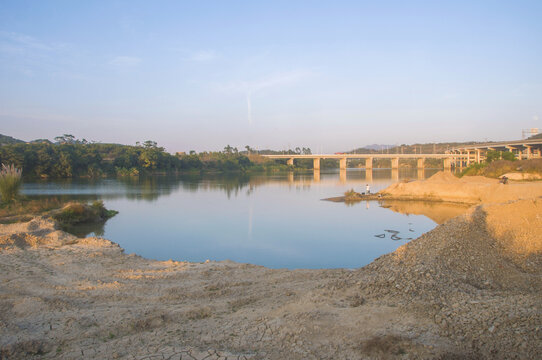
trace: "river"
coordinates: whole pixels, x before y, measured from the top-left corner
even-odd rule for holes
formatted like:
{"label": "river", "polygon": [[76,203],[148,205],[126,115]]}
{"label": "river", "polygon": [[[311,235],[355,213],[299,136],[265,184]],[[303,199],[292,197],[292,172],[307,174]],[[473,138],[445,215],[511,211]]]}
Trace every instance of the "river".
{"label": "river", "polygon": [[127,252],[158,260],[185,260],[198,263],[207,260],[229,260],[266,266],[272,268],[357,268],[434,228],[437,223],[428,216],[408,214],[408,210],[395,210],[397,206],[381,206],[377,200],[352,204],[328,202],[321,199],[340,195],[352,188],[359,192],[364,191],[367,182],[374,193],[395,181],[429,176],[438,171],[426,169],[423,175],[415,170],[401,169],[397,174],[388,169],[374,169],[369,178],[363,169],[348,169],[346,174],[331,170],[319,173],[292,173],[241,175],[185,175],[91,180],[87,179],[30,182],[23,185],[23,193],[30,197],[58,196],[64,198],[84,200],[102,199],[107,208],[118,210],[119,214],[101,225],[76,229],[80,234],[102,236],[119,244]]}

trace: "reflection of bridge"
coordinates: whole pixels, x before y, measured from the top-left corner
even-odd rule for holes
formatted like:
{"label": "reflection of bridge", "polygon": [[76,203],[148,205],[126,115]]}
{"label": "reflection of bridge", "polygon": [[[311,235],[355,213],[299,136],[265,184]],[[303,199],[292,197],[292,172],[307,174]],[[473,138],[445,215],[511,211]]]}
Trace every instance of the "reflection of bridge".
{"label": "reflection of bridge", "polygon": [[461,167],[464,165],[468,166],[472,162],[480,163],[486,159],[487,152],[491,150],[498,151],[508,151],[513,153],[518,160],[525,159],[542,158],[542,139],[535,139],[533,140],[522,140],[502,142],[486,143],[457,147],[450,149],[447,153],[461,156],[456,159],[460,162],[455,165]]}
{"label": "reflection of bridge", "polygon": [[391,169],[399,169],[399,159],[417,159],[417,168],[423,169],[425,160],[429,158],[436,159],[443,159],[443,165],[445,170],[451,170],[452,162],[459,161],[459,159],[467,158],[466,154],[460,155],[462,154],[313,154],[309,155],[293,154],[286,155],[261,155],[267,158],[274,159],[287,159],[287,165],[293,165],[295,159],[313,159],[313,167],[316,171],[320,169],[320,159],[338,159],[340,164],[340,169],[344,171],[347,167],[347,159],[365,159],[365,169],[373,169],[373,159],[391,159]]}

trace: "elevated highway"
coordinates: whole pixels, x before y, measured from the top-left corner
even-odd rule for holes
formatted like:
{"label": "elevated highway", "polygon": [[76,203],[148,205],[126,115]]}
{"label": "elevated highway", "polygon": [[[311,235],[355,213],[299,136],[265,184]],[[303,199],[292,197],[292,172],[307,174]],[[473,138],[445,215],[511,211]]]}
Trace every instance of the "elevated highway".
{"label": "elevated highway", "polygon": [[365,169],[373,169],[373,159],[391,159],[391,169],[399,169],[399,161],[402,159],[417,159],[417,169],[423,169],[425,159],[443,159],[443,168],[449,171],[452,167],[461,168],[469,165],[473,162],[479,163],[485,160],[487,156],[487,152],[491,150],[498,151],[511,151],[517,159],[525,159],[542,158],[542,139],[533,139],[531,140],[520,140],[497,142],[475,144],[466,146],[455,147],[449,150],[444,154],[353,154],[347,153],[325,154],[291,154],[261,155],[270,159],[286,159],[288,165],[293,165],[296,159],[313,159],[313,169],[320,170],[320,159],[339,159],[340,170],[346,170],[348,159],[365,159]]}
{"label": "elevated highway", "polygon": [[517,160],[540,158],[542,157],[542,139],[520,140],[497,142],[474,144],[472,145],[456,147],[449,150],[448,154],[460,155],[455,162],[460,161],[455,165],[460,167],[469,165],[473,162],[480,163],[486,159],[488,151],[512,152]]}

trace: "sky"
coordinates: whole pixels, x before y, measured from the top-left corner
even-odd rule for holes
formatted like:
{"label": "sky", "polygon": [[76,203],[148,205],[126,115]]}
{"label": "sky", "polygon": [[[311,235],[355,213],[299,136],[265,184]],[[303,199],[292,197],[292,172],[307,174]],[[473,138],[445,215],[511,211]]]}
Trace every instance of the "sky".
{"label": "sky", "polygon": [[313,153],[346,151],[369,144],[406,144],[425,142],[504,140],[520,139],[524,128],[542,128],[542,1],[292,1],[136,1],[49,1],[0,0],[0,133],[28,141],[68,134],[94,141],[130,144],[151,139],[171,152],[220,150],[229,144],[241,149],[248,145],[259,150],[310,147]]}

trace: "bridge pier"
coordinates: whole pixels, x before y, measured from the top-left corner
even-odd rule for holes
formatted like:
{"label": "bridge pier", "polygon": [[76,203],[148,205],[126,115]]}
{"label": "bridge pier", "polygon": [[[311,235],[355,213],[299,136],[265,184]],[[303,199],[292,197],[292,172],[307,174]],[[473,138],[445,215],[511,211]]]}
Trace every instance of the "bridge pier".
{"label": "bridge pier", "polygon": [[368,169],[372,169],[373,167],[373,158],[371,157],[365,159],[365,168]]}
{"label": "bridge pier", "polygon": [[313,161],[313,169],[316,170],[320,170],[320,158],[314,158]]}
{"label": "bridge pier", "polygon": [[397,182],[399,181],[399,169],[397,168],[392,168],[391,173],[392,177],[392,181]]}
{"label": "bridge pier", "polygon": [[422,168],[418,168],[417,171],[417,179],[419,180],[423,180],[425,176],[424,177],[425,173],[424,175],[424,169]]}
{"label": "bridge pier", "polygon": [[365,179],[368,183],[373,181],[373,172],[371,168],[370,169],[366,169],[365,175]]}
{"label": "bridge pier", "polygon": [[447,171],[451,171],[451,160],[449,158],[445,158],[444,161],[444,170]]}
{"label": "bridge pier", "polygon": [[475,158],[477,164],[478,162],[478,165],[481,161],[481,151],[480,149],[476,149],[475,154]]}
{"label": "bridge pier", "polygon": [[517,152],[519,153],[514,153],[514,150],[518,150],[515,147],[508,145],[507,144],[506,149],[507,149],[514,154],[515,157],[519,160],[523,159],[522,158],[522,155],[520,151]]}
{"label": "bridge pier", "polygon": [[340,170],[346,170],[347,166],[347,158],[341,158],[340,161]]}
{"label": "bridge pier", "polygon": [[294,164],[294,158],[289,158],[287,161],[287,165],[289,165],[293,166]]}
{"label": "bridge pier", "polygon": [[425,160],[424,158],[421,158],[417,159],[417,168],[420,169],[424,169],[424,164]]}
{"label": "bridge pier", "polygon": [[345,183],[347,179],[346,173],[347,175],[346,168],[341,168],[340,171],[340,181],[341,183]]}
{"label": "bridge pier", "polygon": [[532,147],[528,145],[523,145],[526,147],[527,159],[531,159],[532,157]]}
{"label": "bridge pier", "polygon": [[391,164],[391,168],[394,169],[398,169],[399,167],[399,158],[392,158]]}

